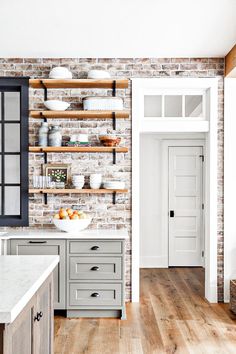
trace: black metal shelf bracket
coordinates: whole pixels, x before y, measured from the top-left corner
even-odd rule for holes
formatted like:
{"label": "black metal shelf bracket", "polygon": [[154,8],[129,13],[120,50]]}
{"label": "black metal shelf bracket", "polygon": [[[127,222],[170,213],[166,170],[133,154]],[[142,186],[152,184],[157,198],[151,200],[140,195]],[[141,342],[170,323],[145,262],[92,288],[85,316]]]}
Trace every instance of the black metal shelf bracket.
{"label": "black metal shelf bracket", "polygon": [[116,150],[114,147],[112,151],[113,157],[113,164],[116,164]]}
{"label": "black metal shelf bracket", "polygon": [[44,83],[43,80],[40,80],[42,87],[43,85],[44,93],[44,101],[48,100],[47,99],[47,88]]}
{"label": "black metal shelf bracket", "polygon": [[40,191],[40,194],[43,194],[44,200],[44,204],[47,205],[48,203],[48,194],[43,192],[44,191]]}
{"label": "black metal shelf bracket", "polygon": [[47,152],[42,153],[44,154],[44,162],[46,165],[47,161]]}
{"label": "black metal shelf bracket", "polygon": [[44,115],[42,111],[40,113],[40,118],[44,120],[44,122],[47,122],[47,119]]}
{"label": "black metal shelf bracket", "polygon": [[116,202],[116,194],[118,193],[114,192],[113,193],[113,203],[115,206]]}
{"label": "black metal shelf bracket", "polygon": [[115,97],[116,95],[116,80],[114,80],[112,86],[112,96]]}
{"label": "black metal shelf bracket", "polygon": [[113,126],[113,130],[116,130],[116,113],[114,112],[112,112],[112,116]]}

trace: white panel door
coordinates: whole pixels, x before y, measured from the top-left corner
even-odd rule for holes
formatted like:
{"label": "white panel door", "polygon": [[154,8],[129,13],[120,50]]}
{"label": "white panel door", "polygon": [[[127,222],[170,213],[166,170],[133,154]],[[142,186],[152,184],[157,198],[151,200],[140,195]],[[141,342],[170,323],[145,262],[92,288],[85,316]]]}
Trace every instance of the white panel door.
{"label": "white panel door", "polygon": [[169,147],[169,266],[201,266],[202,264],[202,203],[202,161],[203,147],[186,146],[184,147]]}

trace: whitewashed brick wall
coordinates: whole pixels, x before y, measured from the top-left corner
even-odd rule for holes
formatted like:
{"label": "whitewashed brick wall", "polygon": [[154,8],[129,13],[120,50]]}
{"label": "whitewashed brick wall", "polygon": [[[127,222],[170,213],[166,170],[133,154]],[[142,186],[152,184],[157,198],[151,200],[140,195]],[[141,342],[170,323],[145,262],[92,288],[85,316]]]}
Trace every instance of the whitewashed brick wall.
{"label": "whitewashed brick wall", "polygon": [[[224,58],[218,58],[120,58],[70,58],[0,58],[0,76],[29,76],[33,78],[46,78],[53,66],[65,66],[72,71],[74,78],[85,78],[89,69],[104,69],[110,71],[111,75],[118,78],[123,77],[127,78],[142,77],[219,77],[218,154],[218,287],[218,297],[221,302],[223,298],[223,159],[223,138],[224,132],[223,109],[223,90]],[[92,213],[94,217],[91,228],[107,228],[118,229],[126,227],[130,233],[130,239],[127,243],[126,254],[126,298],[130,301],[131,245],[131,194],[118,196],[116,205],[112,205],[112,197],[108,195],[76,195],[48,196],[48,205],[44,205],[43,197],[39,195],[30,195],[30,228],[52,227],[50,219],[55,210],[62,206],[66,207],[75,204]],[[112,154],[67,154],[48,154],[48,162],[72,163],[72,173],[81,173],[87,176],[91,173],[100,172],[106,177],[117,177],[125,181],[128,188],[131,189],[131,154],[130,149],[128,154],[117,154],[117,165],[112,165]],[[76,134],[81,132],[88,133],[93,141],[95,142],[100,134],[112,132],[112,120],[58,120],[62,128],[64,135]],[[71,108],[76,109],[82,108],[81,98],[90,95],[112,94],[110,90],[91,90],[77,89],[75,90],[49,90],[49,98],[59,98],[71,103]],[[131,120],[117,120],[117,132],[123,135],[125,146],[131,147]],[[43,91],[30,89],[30,109],[43,109]],[[30,165],[29,172],[31,181],[33,174],[40,174],[43,157],[39,154],[30,154]],[[40,121],[30,120],[29,132],[30,144],[37,144]],[[131,88],[124,90],[118,90],[118,95],[124,98],[125,107],[130,110],[131,104]]]}

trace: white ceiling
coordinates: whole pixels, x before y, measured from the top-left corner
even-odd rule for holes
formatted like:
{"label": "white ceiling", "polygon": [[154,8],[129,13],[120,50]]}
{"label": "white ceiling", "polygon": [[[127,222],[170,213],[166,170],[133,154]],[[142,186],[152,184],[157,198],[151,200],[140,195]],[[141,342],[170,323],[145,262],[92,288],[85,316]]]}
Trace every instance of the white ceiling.
{"label": "white ceiling", "polygon": [[0,0],[0,57],[7,57],[143,57],[221,57],[226,55],[236,42],[236,0],[66,0]]}

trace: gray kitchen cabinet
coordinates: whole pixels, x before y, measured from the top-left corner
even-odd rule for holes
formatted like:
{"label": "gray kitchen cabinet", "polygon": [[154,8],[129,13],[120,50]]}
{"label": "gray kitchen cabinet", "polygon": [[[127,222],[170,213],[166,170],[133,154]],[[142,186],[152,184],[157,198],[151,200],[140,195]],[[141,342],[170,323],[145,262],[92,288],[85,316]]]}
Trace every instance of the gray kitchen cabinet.
{"label": "gray kitchen cabinet", "polygon": [[66,293],[65,289],[66,281],[65,265],[66,251],[66,244],[65,240],[61,240],[41,239],[10,239],[10,254],[13,255],[60,255],[60,261],[58,265],[55,269],[53,274],[54,282],[54,309],[65,309],[66,307],[65,295]]}
{"label": "gray kitchen cabinet", "polygon": [[53,280],[51,275],[48,278],[13,322],[9,324],[0,324],[0,354],[53,354]]}
{"label": "gray kitchen cabinet", "polygon": [[67,317],[117,317],[126,318],[125,303],[125,240],[114,240],[110,239],[102,240],[93,239],[87,240],[67,240],[67,303]]}

